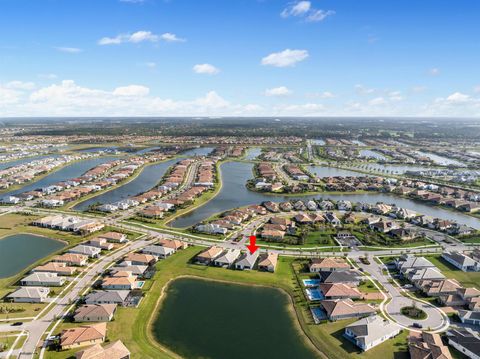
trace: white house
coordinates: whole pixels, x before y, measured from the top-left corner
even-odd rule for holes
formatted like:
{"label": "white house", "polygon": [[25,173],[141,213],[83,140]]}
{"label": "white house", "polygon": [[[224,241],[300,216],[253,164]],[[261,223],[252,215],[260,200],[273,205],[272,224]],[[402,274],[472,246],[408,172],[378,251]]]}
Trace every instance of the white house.
{"label": "white house", "polygon": [[8,295],[7,298],[15,302],[20,303],[40,303],[45,302],[50,292],[50,289],[45,287],[20,287],[14,292]]}
{"label": "white house", "polygon": [[359,320],[349,325],[345,328],[344,337],[348,339],[364,351],[368,350],[399,334],[401,329],[401,327],[394,323],[384,319],[376,314]]}
{"label": "white house", "polygon": [[65,277],[59,276],[55,273],[43,272],[34,272],[19,281],[22,286],[35,286],[39,287],[62,286],[66,281]]}

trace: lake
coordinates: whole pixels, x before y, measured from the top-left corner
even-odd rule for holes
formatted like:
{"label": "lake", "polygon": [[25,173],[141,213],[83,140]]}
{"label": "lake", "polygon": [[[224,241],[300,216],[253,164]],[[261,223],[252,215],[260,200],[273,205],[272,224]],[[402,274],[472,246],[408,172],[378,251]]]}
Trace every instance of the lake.
{"label": "lake", "polygon": [[34,182],[19,189],[12,191],[1,194],[3,198],[9,195],[17,195],[22,193],[49,186],[53,184],[71,179],[80,176],[88,170],[100,164],[108,162],[117,159],[118,157],[108,157],[103,157],[84,160],[77,162],[71,164],[64,167],[57,171],[51,173],[40,180]]}
{"label": "lake", "polygon": [[454,159],[452,159],[437,155],[433,153],[424,152],[420,151],[415,151],[419,154],[427,157],[434,161],[436,164],[445,166],[452,165],[462,167],[467,166],[463,163]]}
{"label": "lake", "polygon": [[129,182],[116,188],[82,202],[73,207],[74,210],[78,210],[80,211],[87,210],[90,205],[97,203],[105,204],[117,202],[144,192],[155,186],[160,180],[166,172],[168,168],[179,161],[178,159],[173,159],[171,160],[151,165],[145,167],[136,178]]}
{"label": "lake", "polygon": [[258,147],[253,147],[248,149],[245,158],[247,160],[255,160],[262,152],[262,148]]}
{"label": "lake", "polygon": [[17,274],[37,261],[47,256],[64,247],[64,243],[59,241],[40,236],[28,234],[16,234],[0,239],[0,278],[10,277]]}
{"label": "lake", "polygon": [[194,156],[206,156],[210,154],[214,149],[213,147],[197,147],[199,148],[194,148],[180,153],[182,154],[180,155],[189,157]]}
{"label": "lake", "polygon": [[361,156],[369,158],[373,158],[379,160],[386,160],[386,157],[379,153],[371,150],[360,150],[359,152]]}
{"label": "lake", "polygon": [[[220,171],[223,184],[222,188],[218,194],[211,200],[200,207],[184,215],[179,217],[170,223],[171,226],[177,228],[183,228],[192,226],[216,214],[236,207],[240,207],[252,204],[259,204],[264,201],[282,201],[296,199],[322,198],[329,198],[335,200],[343,199],[355,202],[362,202],[374,204],[378,202],[382,202],[391,204],[394,203],[401,207],[434,217],[453,220],[465,225],[475,228],[480,229],[480,219],[454,211],[428,205],[421,202],[384,193],[379,193],[375,192],[363,194],[328,194],[288,196],[265,194],[248,190],[245,185],[247,180],[253,178],[252,169],[254,164],[239,162],[225,162],[220,167]],[[329,169],[332,176],[340,175],[346,170],[336,169],[331,167]]]}
{"label": "lake", "polygon": [[256,358],[292,358],[299,359],[316,358],[315,354],[303,344],[302,338],[296,329],[287,308],[290,304],[287,296],[275,288],[254,287],[188,278],[176,279],[169,286],[163,304],[153,326],[154,335],[158,342],[185,358],[233,359]]}

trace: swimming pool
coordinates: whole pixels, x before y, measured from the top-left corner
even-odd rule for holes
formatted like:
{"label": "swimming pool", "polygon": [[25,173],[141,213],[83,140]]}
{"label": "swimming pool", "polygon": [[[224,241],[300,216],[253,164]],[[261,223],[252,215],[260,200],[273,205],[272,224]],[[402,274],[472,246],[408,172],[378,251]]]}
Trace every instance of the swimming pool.
{"label": "swimming pool", "polygon": [[136,288],[139,289],[140,289],[144,286],[145,282],[146,281],[137,281],[136,284]]}
{"label": "swimming pool", "polygon": [[322,308],[318,307],[312,307],[310,308],[315,324],[319,324],[322,320],[326,320],[327,318],[327,316],[325,312]]}
{"label": "swimming pool", "polygon": [[307,288],[306,290],[307,296],[310,301],[319,301],[324,299],[324,297],[323,295],[318,288]]}
{"label": "swimming pool", "polygon": [[320,284],[320,280],[318,279],[304,279],[303,282],[304,286],[307,287],[314,287],[319,285]]}

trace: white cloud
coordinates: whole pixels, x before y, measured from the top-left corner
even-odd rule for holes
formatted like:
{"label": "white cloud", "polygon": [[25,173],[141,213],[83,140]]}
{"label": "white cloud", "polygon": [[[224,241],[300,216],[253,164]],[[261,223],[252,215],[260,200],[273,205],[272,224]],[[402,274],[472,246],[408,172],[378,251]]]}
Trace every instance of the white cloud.
{"label": "white cloud", "polygon": [[402,101],[403,99],[403,97],[400,91],[392,91],[388,93],[388,97],[390,101]]}
{"label": "white cloud", "polygon": [[76,54],[82,52],[83,50],[79,48],[73,47],[55,47],[55,49],[61,52],[73,54]]}
{"label": "white cloud", "polygon": [[311,2],[309,1],[299,1],[291,4],[282,11],[281,16],[285,18],[292,16],[299,16],[304,15],[310,11],[311,7]]}
{"label": "white cloud", "polygon": [[480,85],[474,87],[474,92],[476,93],[480,93]]}
{"label": "white cloud", "polygon": [[434,76],[438,76],[440,73],[440,69],[438,68],[432,68],[428,70],[429,75]]}
{"label": "white cloud", "polygon": [[1,85],[0,86],[0,108],[5,105],[10,105],[18,103],[20,99],[21,94],[19,91],[5,87]]}
{"label": "white cloud", "polygon": [[451,103],[465,103],[471,101],[471,97],[470,96],[459,92],[455,92],[447,97],[446,100]]}
{"label": "white cloud", "polygon": [[308,58],[309,54],[307,50],[296,50],[287,49],[276,53],[272,53],[262,59],[261,62],[262,65],[266,65],[278,67],[290,67],[294,66],[298,63]]}
{"label": "white cloud", "polygon": [[213,75],[219,73],[220,71],[218,68],[213,65],[206,63],[202,64],[197,64],[193,66],[193,71],[198,74],[204,74]]}
{"label": "white cloud", "polygon": [[113,92],[113,95],[122,96],[147,96],[150,92],[149,88],[141,85],[127,85],[129,86],[124,86],[115,88]]}
{"label": "white cloud", "polygon": [[386,104],[386,100],[382,97],[377,97],[373,99],[371,99],[368,103],[368,105],[373,106],[377,106]]}
{"label": "white cloud", "polygon": [[335,96],[332,92],[328,91],[325,91],[321,92],[309,93],[305,96],[309,98],[313,98],[330,99],[335,97]]}
{"label": "white cloud", "polygon": [[361,84],[356,84],[354,87],[357,94],[362,95],[367,95],[372,94],[376,91],[375,90],[374,88],[368,88]]}
{"label": "white cloud", "polygon": [[35,88],[35,83],[33,82],[26,82],[15,80],[13,81],[11,81],[5,84],[5,87],[9,89],[20,90],[31,90]]}
{"label": "white cloud", "polygon": [[105,37],[101,38],[98,42],[99,45],[116,45],[124,43],[130,43],[153,42],[157,42],[161,40],[168,42],[182,42],[186,40],[179,38],[174,34],[170,33],[166,33],[159,35],[155,34],[150,31],[141,30],[133,33],[121,34],[114,37]]}
{"label": "white cloud", "polygon": [[168,42],[185,42],[186,40],[182,38],[176,37],[178,36],[172,33],[165,33],[161,35],[160,34],[160,38],[165,41]]}
{"label": "white cloud", "polygon": [[311,22],[320,22],[327,18],[329,16],[331,16],[335,14],[335,11],[331,10],[315,10],[309,14],[306,18],[306,21]]}
{"label": "white cloud", "polygon": [[38,74],[37,76],[42,79],[46,79],[51,80],[56,79],[59,77],[56,74],[52,73],[47,73],[43,74]]}
{"label": "white cloud", "polygon": [[281,13],[281,17],[285,18],[292,17],[299,17],[303,18],[308,22],[318,22],[322,21],[329,16],[334,15],[336,11],[329,10],[314,9],[310,1],[298,1],[289,4]]}
{"label": "white cloud", "polygon": [[288,89],[288,88],[284,86],[274,88],[266,89],[264,94],[266,95],[264,96],[274,97],[278,97],[287,96],[292,94],[292,91]]}

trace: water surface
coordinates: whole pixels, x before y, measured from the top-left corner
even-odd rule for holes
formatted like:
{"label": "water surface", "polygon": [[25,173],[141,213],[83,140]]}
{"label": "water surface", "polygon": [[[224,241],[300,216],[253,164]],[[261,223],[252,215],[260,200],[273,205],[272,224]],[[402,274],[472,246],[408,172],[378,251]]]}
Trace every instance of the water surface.
{"label": "water surface", "polygon": [[303,344],[302,339],[295,328],[287,309],[290,304],[286,295],[274,288],[252,287],[186,278],[174,281],[169,287],[160,312],[153,326],[154,335],[158,341],[185,358],[235,359],[254,358],[299,359],[316,358],[315,354]]}
{"label": "water surface", "polygon": [[0,278],[6,278],[17,274],[37,261],[51,254],[65,246],[65,244],[59,241],[40,236],[28,234],[16,234],[0,239]]}

